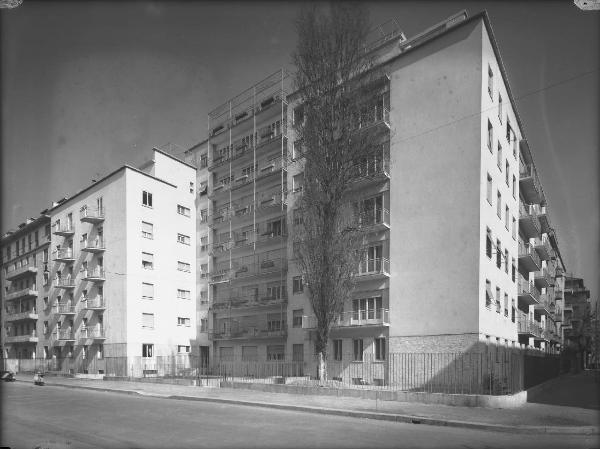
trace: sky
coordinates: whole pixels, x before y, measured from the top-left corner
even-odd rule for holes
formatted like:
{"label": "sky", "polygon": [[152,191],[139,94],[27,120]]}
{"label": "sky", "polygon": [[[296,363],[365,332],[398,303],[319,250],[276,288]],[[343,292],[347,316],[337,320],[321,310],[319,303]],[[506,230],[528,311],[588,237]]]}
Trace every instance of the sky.
{"label": "sky", "polygon": [[[1,92],[2,96],[1,213],[0,229],[3,233],[49,206],[51,202],[71,194],[125,163],[137,165],[149,158],[151,148],[171,143],[185,149],[206,138],[207,112],[282,67],[292,71],[291,55],[296,43],[294,20],[302,4],[297,2],[120,1],[86,2],[24,1],[20,7],[1,11]],[[584,278],[593,298],[598,296],[600,276],[599,114],[600,12],[582,12],[569,1],[475,2],[396,1],[368,3],[372,26],[394,19],[408,38],[463,9],[471,15],[487,10],[524,128],[548,202],[550,218],[568,271]]]}

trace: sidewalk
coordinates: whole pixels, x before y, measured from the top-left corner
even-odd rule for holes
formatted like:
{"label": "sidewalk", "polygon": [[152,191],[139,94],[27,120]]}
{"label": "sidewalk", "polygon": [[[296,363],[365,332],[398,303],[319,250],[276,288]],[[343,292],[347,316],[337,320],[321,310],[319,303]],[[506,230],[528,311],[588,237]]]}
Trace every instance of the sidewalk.
{"label": "sidewalk", "polygon": [[[505,409],[476,408],[388,401],[379,401],[359,398],[273,393],[239,389],[217,388],[122,381],[109,381],[56,377],[46,376],[46,386],[80,388],[159,397],[175,400],[193,400],[255,406],[393,421],[509,432],[531,433],[585,434],[600,435],[600,410],[533,403],[528,403],[519,408]],[[18,381],[32,382],[32,377],[16,375]]]}

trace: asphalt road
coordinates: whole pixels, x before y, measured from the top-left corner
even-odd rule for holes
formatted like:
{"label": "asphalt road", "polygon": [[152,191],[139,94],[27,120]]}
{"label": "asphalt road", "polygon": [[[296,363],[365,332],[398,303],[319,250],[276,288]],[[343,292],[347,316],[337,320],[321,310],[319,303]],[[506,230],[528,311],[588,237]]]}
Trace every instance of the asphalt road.
{"label": "asphalt road", "polygon": [[1,445],[13,448],[61,449],[68,448],[204,448],[304,448],[308,447],[329,448],[502,448],[599,448],[598,437],[563,435],[524,435],[399,423],[243,406],[168,399],[49,386],[39,387],[28,383],[14,382],[0,385],[3,403]]}

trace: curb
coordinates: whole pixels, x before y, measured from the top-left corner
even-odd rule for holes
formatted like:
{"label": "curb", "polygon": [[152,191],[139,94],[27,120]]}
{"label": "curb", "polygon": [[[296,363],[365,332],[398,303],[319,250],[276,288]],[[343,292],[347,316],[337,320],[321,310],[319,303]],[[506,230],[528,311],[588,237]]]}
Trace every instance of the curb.
{"label": "curb", "polygon": [[[124,394],[175,400],[218,403],[232,405],[247,406],[312,413],[358,418],[379,420],[402,423],[431,425],[436,426],[462,428],[476,430],[517,433],[522,434],[555,434],[578,435],[600,435],[600,428],[592,426],[513,426],[500,424],[480,423],[465,421],[461,421],[410,415],[404,415],[388,413],[359,411],[272,403],[208,397],[200,397],[177,395],[168,395],[137,390],[126,390],[78,385],[46,384],[46,386],[66,388],[72,388]],[[33,383],[32,381],[18,380],[18,382]]]}

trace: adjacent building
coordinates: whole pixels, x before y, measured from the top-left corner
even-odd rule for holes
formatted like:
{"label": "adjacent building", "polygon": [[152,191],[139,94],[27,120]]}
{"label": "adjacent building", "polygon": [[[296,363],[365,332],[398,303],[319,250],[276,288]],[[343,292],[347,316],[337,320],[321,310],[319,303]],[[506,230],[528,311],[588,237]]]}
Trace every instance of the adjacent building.
{"label": "adjacent building", "polygon": [[[127,357],[150,366],[156,356],[190,352],[196,344],[196,255],[196,168],[155,149],[152,159],[138,168],[125,165],[73,195],[56,203],[42,217],[2,240],[3,256],[15,261],[4,268],[5,290],[2,303],[19,304],[19,321],[15,321],[16,309],[11,309],[8,342],[12,343],[4,355],[62,360],[85,360],[97,374],[117,370],[116,375],[126,375],[131,364],[120,367],[105,367],[105,357]],[[31,243],[36,233],[40,236],[39,247]],[[23,238],[28,235],[29,246],[24,249]]]}

